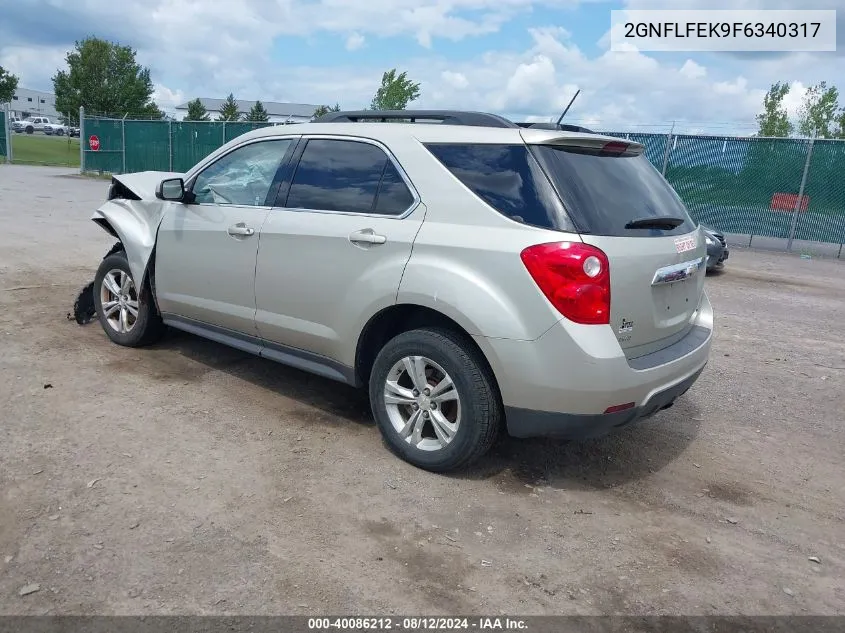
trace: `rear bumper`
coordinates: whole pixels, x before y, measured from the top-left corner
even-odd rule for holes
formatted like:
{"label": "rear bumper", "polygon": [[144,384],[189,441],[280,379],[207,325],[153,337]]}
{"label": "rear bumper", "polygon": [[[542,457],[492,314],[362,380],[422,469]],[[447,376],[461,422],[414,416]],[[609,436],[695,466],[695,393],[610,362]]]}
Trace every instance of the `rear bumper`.
{"label": "rear bumper", "polygon": [[[490,362],[497,379],[505,408],[509,435],[516,437],[548,436],[575,439],[601,436],[612,430],[645,418],[669,406],[695,383],[709,360],[713,329],[713,315],[710,303],[705,293],[691,328],[684,338],[661,350],[635,359],[628,359],[620,347],[612,328],[601,326],[580,326],[563,320],[535,341],[476,338]],[[608,409],[632,403],[630,408],[606,414]]]}
{"label": "rear bumper", "polygon": [[614,431],[650,417],[659,411],[671,407],[677,398],[686,393],[703,371],[704,366],[692,375],[678,383],[653,395],[642,406],[614,413],[598,414],[571,414],[540,411],[510,407],[506,407],[506,414],[508,431],[511,436],[520,438],[541,437],[550,437],[573,440],[588,439],[604,436]]}

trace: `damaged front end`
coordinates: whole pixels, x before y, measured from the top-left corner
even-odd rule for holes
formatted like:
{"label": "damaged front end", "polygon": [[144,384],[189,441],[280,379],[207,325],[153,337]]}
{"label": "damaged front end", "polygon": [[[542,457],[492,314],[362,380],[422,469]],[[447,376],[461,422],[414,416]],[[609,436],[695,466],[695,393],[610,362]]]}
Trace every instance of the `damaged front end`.
{"label": "damaged front end", "polygon": [[158,184],[164,179],[184,177],[182,173],[148,171],[130,174],[113,176],[107,202],[96,210],[91,219],[107,232],[118,239],[123,245],[133,277],[139,286],[143,283],[150,258],[154,249],[158,228],[168,203],[157,198],[155,194]]}
{"label": "damaged front end", "polygon": [[[119,240],[103,258],[120,250],[124,250],[134,280],[139,288],[143,285],[155,245],[158,228],[168,203],[156,197],[156,188],[163,179],[184,177],[182,173],[147,171],[113,176],[106,202],[95,211],[91,219],[108,233]],[[90,322],[95,317],[93,280],[81,290],[74,303],[73,313],[67,316],[81,325]]]}

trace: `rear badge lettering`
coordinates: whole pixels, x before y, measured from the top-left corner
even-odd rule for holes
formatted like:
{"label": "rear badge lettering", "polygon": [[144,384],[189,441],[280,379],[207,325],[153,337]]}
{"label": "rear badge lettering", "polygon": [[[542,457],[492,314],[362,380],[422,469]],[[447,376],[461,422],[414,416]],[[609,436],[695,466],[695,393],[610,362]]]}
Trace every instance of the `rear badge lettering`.
{"label": "rear badge lettering", "polygon": [[657,270],[654,275],[651,285],[668,284],[682,281],[694,276],[704,265],[704,257],[691,261],[665,267]]}
{"label": "rear badge lettering", "polygon": [[674,240],[675,245],[677,253],[682,253],[690,251],[695,249],[697,245],[696,240],[694,236],[688,236],[690,237],[678,238]]}

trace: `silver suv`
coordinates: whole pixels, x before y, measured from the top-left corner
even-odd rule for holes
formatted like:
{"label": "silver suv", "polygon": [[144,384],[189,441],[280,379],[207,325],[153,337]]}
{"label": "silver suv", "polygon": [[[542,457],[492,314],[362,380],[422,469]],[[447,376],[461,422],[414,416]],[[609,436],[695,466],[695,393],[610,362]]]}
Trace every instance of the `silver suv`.
{"label": "silver suv", "polygon": [[667,408],[695,382],[709,358],[714,316],[704,288],[705,239],[677,195],[644,156],[642,145],[583,131],[522,127],[493,114],[450,112],[333,112],[313,123],[255,130],[227,143],[185,174],[145,172],[114,177],[108,201],[91,218],[120,241],[100,264],[93,285],[95,312],[113,342],[131,347],[153,342],[168,325],[368,391],[374,417],[388,446],[408,462],[435,472],[461,467],[488,451],[501,429],[514,436],[596,437]]}

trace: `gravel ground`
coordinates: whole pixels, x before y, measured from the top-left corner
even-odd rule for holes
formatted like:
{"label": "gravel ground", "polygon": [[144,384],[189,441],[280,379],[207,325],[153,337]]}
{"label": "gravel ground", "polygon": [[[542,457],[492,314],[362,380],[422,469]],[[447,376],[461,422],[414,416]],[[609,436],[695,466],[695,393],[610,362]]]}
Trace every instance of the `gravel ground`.
{"label": "gravel ground", "polygon": [[670,410],[608,438],[582,443],[504,440],[472,472],[442,477],[417,470],[387,453],[360,395],[346,387],[175,332],[153,348],[135,351],[110,344],[97,323],[80,327],[65,315],[113,240],[88,219],[104,198],[108,183],[45,168],[0,166],[0,431],[0,614],[406,614],[845,614],[845,508],[843,418],[845,407],[845,352],[841,316],[845,293],[845,262],[734,249],[725,272],[708,278],[707,287],[718,316],[712,361],[695,387]]}

